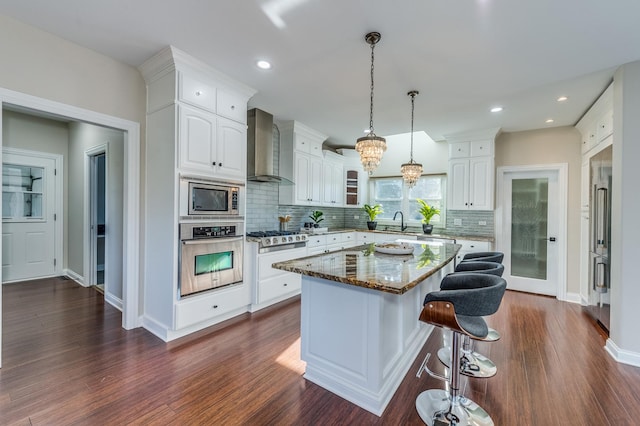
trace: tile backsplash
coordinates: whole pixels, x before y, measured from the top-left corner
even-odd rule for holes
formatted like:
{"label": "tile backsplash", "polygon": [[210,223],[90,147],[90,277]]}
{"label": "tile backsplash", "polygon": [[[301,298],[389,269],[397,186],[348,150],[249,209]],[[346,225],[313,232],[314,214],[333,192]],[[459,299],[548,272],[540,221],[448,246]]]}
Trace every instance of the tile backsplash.
{"label": "tile backsplash", "polygon": [[[289,230],[298,230],[303,227],[305,222],[311,222],[308,216],[315,210],[321,210],[324,214],[324,219],[321,223],[321,227],[357,229],[366,229],[367,216],[361,208],[341,208],[317,206],[278,205],[279,185],[275,183],[247,182],[246,232],[252,232],[262,230],[279,230],[279,223],[278,216],[290,215],[291,219],[288,224]],[[446,229],[435,228],[433,233],[444,233],[462,235],[494,237],[494,211],[447,210]],[[378,230],[399,230],[399,226],[383,226]],[[421,227],[409,227],[407,231],[421,233]]]}

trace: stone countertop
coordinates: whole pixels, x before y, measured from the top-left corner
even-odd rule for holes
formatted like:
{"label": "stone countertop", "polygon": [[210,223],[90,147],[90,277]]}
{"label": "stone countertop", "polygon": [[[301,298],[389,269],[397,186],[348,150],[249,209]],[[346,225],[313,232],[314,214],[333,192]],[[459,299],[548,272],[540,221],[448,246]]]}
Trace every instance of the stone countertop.
{"label": "stone countertop", "polygon": [[453,260],[460,249],[460,245],[448,243],[421,242],[417,241],[413,244],[414,248],[413,254],[401,255],[384,254],[375,251],[375,244],[367,244],[335,252],[321,254],[282,262],[274,263],[272,267],[278,269],[338,282],[349,285],[357,286],[395,294],[403,294],[439,270]]}
{"label": "stone countertop", "polygon": [[308,233],[310,235],[318,235],[348,232],[364,232],[373,233],[392,234],[396,234],[399,236],[415,236],[429,238],[435,238],[459,240],[478,241],[483,241],[494,242],[494,237],[488,236],[470,235],[466,235],[450,233],[440,233],[426,234],[419,232],[403,232],[395,230],[374,230],[349,228],[341,229],[330,228],[327,232],[319,233],[318,234]]}

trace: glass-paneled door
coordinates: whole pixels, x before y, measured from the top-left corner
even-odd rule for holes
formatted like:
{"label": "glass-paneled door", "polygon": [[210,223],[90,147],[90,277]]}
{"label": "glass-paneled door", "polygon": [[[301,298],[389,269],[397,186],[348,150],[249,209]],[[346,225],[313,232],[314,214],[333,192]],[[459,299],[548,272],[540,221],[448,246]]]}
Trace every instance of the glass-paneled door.
{"label": "glass-paneled door", "polygon": [[510,289],[556,296],[558,287],[559,255],[558,249],[559,223],[559,213],[558,172],[553,170],[542,170],[538,171],[529,171],[509,172],[504,174],[503,207],[504,221],[502,225],[503,234],[505,277]]}

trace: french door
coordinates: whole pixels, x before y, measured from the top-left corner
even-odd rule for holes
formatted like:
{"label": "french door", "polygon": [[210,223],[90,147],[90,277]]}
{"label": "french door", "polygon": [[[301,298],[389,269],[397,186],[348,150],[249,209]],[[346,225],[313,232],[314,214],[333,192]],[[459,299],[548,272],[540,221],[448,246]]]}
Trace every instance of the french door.
{"label": "french door", "polygon": [[505,253],[504,264],[505,270],[504,275],[509,289],[555,296],[564,300],[566,281],[566,167],[557,167],[531,166],[533,167],[500,168],[498,172],[499,180],[499,206],[497,221],[497,248]]}

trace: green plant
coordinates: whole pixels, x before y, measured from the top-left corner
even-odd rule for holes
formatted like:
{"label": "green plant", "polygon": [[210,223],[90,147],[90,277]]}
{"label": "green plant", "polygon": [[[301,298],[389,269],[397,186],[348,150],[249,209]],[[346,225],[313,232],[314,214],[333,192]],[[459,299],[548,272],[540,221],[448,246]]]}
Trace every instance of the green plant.
{"label": "green plant", "polygon": [[378,214],[383,213],[382,205],[378,204],[372,206],[365,204],[363,208],[363,209],[367,214],[369,216],[369,220],[370,222],[374,222]]}
{"label": "green plant", "polygon": [[325,219],[323,217],[323,212],[318,210],[316,210],[312,212],[310,216],[307,216],[316,224],[318,224]]}
{"label": "green plant", "polygon": [[425,201],[421,199],[417,199],[418,204],[419,203],[420,207],[418,211],[422,216],[422,223],[429,224],[429,223],[433,216],[440,214],[440,210],[432,206],[429,206]]}

